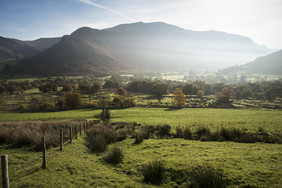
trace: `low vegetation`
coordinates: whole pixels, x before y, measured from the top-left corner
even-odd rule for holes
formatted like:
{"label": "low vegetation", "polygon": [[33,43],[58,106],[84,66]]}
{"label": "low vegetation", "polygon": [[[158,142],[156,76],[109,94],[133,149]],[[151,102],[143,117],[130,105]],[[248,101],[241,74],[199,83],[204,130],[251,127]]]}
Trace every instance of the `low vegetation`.
{"label": "low vegetation", "polygon": [[59,122],[49,121],[20,121],[18,122],[4,122],[0,123],[0,145],[7,144],[5,145],[10,145],[14,147],[27,147],[30,149],[40,150],[42,145],[41,146],[41,141],[43,136],[45,137],[46,147],[49,148],[52,146],[55,147],[59,145],[59,135],[60,129],[63,129],[64,135],[64,141],[68,140],[70,136],[69,128],[79,126],[85,122],[83,121],[63,121]]}

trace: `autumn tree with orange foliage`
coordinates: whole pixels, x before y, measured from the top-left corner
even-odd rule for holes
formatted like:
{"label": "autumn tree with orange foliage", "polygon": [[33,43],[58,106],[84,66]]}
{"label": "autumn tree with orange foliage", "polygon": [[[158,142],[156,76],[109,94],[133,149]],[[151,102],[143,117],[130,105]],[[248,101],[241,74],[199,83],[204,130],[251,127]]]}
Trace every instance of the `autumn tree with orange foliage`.
{"label": "autumn tree with orange foliage", "polygon": [[175,106],[180,107],[178,108],[182,108],[185,107],[186,103],[186,98],[181,89],[180,88],[176,88],[176,89],[174,93],[174,102]]}

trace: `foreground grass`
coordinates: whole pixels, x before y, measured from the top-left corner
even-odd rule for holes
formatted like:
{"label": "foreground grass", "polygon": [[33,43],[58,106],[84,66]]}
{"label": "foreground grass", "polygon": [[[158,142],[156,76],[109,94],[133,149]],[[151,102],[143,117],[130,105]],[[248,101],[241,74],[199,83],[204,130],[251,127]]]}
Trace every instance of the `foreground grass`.
{"label": "foreground grass", "polygon": [[102,160],[104,154],[100,155],[92,154],[86,146],[83,136],[76,140],[71,144],[67,144],[62,152],[58,151],[58,148],[54,148],[47,151],[48,166],[46,170],[41,169],[41,152],[36,152],[26,151],[26,149],[7,149],[7,147],[0,146],[0,155],[5,154],[9,154],[9,161],[10,183],[11,187],[116,187],[150,187],[142,182],[143,177],[141,172],[142,166],[155,159],[162,159],[166,164],[165,168],[168,169],[163,187],[176,187],[187,184],[186,172],[194,166],[198,164],[209,163],[215,166],[221,167],[224,171],[230,182],[231,187],[237,186],[276,187],[281,187],[282,183],[281,179],[282,173],[281,167],[282,157],[282,145],[274,144],[264,144],[260,143],[252,144],[247,144],[228,142],[210,142],[190,141],[182,139],[155,139],[145,140],[139,145],[133,144],[134,140],[130,139],[114,144],[121,147],[124,152],[124,160],[121,164],[112,166],[106,163]]}
{"label": "foreground grass", "polygon": [[[135,122],[142,124],[151,124],[155,125],[160,124],[168,124],[174,127],[179,126],[184,127],[189,125],[192,130],[200,126],[206,126],[213,130],[223,127],[228,128],[234,127],[244,129],[253,132],[257,132],[259,128],[263,128],[268,133],[282,134],[282,111],[272,111],[254,110],[232,109],[195,108],[190,108],[171,110],[164,108],[146,108],[136,107],[132,108],[117,110],[111,110],[112,121]],[[34,113],[22,113],[0,112],[0,121],[15,121],[38,120],[72,120],[85,119],[89,120],[96,119],[93,117],[101,112],[100,110],[79,109],[81,110],[73,110],[56,112]]]}

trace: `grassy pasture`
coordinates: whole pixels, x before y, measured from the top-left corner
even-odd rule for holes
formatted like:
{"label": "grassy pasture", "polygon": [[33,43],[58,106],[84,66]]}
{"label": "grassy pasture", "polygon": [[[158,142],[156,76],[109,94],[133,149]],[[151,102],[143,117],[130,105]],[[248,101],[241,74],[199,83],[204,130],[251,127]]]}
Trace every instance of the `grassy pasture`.
{"label": "grassy pasture", "polygon": [[[257,132],[260,127],[269,133],[282,133],[282,111],[268,111],[258,110],[228,109],[196,108],[175,109],[171,110],[166,108],[146,108],[137,107],[133,108],[116,110],[111,110],[112,117],[111,121],[118,122],[122,121],[125,122],[135,122],[143,124],[150,124],[154,125],[163,124],[168,124],[173,127],[182,126],[180,127],[190,126],[191,130],[201,126],[208,126],[212,131],[222,127],[229,128],[234,127],[243,129],[247,129],[252,132]],[[94,115],[100,114],[101,110],[82,109],[78,110],[74,110],[54,112],[21,113],[7,112],[0,112],[0,121],[15,121],[38,120],[72,120],[85,119],[90,120],[95,119]]]}
{"label": "grassy pasture", "polygon": [[141,182],[143,178],[141,172],[142,166],[155,159],[161,159],[166,163],[165,168],[168,169],[165,181],[162,187],[179,187],[187,182],[186,175],[190,168],[198,164],[208,163],[222,168],[228,178],[231,187],[253,186],[260,187],[281,187],[282,183],[281,178],[282,145],[276,144],[266,144],[260,143],[252,144],[248,144],[228,142],[210,142],[190,141],[182,139],[153,139],[145,140],[139,145],[133,144],[134,139],[129,139],[114,144],[121,147],[124,152],[124,161],[120,164],[112,166],[104,162],[102,159],[105,154],[98,155],[91,153],[85,145],[84,135],[72,144],[66,144],[62,152],[58,151],[58,148],[53,148],[47,151],[48,165],[46,171],[40,168],[42,163],[41,152],[33,152],[23,149],[8,149],[4,146],[0,146],[0,154],[9,154],[9,160],[10,182],[11,187],[116,187],[152,187]]}

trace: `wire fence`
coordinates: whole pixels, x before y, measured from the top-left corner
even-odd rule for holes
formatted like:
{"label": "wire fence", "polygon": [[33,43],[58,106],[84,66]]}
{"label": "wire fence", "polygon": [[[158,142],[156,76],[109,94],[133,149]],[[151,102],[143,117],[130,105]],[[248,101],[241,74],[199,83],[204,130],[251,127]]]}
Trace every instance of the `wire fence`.
{"label": "wire fence", "polygon": [[[3,188],[9,187],[9,182],[15,182],[19,180],[19,178],[23,178],[41,169],[48,166],[47,164],[50,159],[56,154],[63,150],[63,147],[73,142],[73,139],[77,139],[79,135],[85,134],[90,128],[96,124],[100,123],[101,122],[96,120],[92,121],[86,122],[77,126],[73,126],[69,129],[69,133],[63,132],[62,128],[58,136],[60,141],[59,145],[55,147],[50,147],[46,152],[45,138],[42,137],[41,147],[41,151],[31,151],[37,146],[33,143],[21,147],[19,152],[26,152],[27,154],[26,156],[18,155],[19,150],[14,150],[16,151],[9,152],[9,163],[8,160],[8,155],[1,155],[1,161],[2,183]],[[47,162],[44,166],[44,160],[47,160]],[[68,140],[64,139],[68,136]],[[9,165],[9,172],[8,169],[8,163]],[[63,138],[60,137],[63,136]]]}

